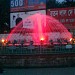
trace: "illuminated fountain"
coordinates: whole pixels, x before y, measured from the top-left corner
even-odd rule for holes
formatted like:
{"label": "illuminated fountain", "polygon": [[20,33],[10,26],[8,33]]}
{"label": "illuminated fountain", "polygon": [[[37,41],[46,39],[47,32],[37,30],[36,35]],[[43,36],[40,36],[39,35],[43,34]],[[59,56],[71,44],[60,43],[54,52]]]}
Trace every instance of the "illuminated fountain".
{"label": "illuminated fountain", "polygon": [[[15,40],[25,40],[25,42],[26,42],[34,41],[34,43],[38,43],[39,44],[42,39],[45,43],[49,42],[49,40],[57,41],[57,39],[61,39],[61,38],[69,40],[72,36],[71,35],[69,31],[68,33],[68,30],[64,27],[65,26],[60,23],[60,22],[53,18],[53,17],[41,14],[35,14],[31,16],[26,18],[16,26],[15,27],[8,36],[7,38],[8,42],[10,39],[10,41]],[[23,23],[23,27],[21,27],[22,25]]]}

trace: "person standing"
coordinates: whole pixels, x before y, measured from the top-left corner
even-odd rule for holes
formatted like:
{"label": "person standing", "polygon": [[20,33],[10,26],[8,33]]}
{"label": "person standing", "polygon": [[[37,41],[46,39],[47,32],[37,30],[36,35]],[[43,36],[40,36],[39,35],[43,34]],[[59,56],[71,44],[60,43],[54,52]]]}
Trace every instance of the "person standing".
{"label": "person standing", "polygon": [[16,23],[17,26],[21,21],[21,23],[20,27],[23,27],[23,21],[21,17],[20,18],[19,14],[17,14]]}

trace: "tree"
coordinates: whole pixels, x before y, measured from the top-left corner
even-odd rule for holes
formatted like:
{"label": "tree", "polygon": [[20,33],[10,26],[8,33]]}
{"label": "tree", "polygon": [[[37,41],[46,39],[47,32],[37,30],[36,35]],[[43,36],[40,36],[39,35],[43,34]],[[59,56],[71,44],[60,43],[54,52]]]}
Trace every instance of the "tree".
{"label": "tree", "polygon": [[4,33],[4,30],[8,30],[7,31],[9,30],[9,26],[6,25],[5,22],[9,25],[9,18],[10,14],[9,16],[10,6],[10,0],[0,0],[0,12],[1,10],[0,15],[0,33]]}
{"label": "tree", "polygon": [[71,0],[65,0],[61,3],[62,7],[74,7],[75,5],[75,1]]}
{"label": "tree", "polygon": [[[74,7],[75,5],[75,1],[71,0],[64,0],[63,2],[59,2],[55,0],[47,0],[47,1],[46,5],[47,9],[54,8],[59,8],[70,7]],[[54,1],[54,2],[53,3],[53,1]]]}
{"label": "tree", "polygon": [[56,7],[55,6],[55,0],[47,0],[46,3],[46,5],[47,9],[52,8]]}

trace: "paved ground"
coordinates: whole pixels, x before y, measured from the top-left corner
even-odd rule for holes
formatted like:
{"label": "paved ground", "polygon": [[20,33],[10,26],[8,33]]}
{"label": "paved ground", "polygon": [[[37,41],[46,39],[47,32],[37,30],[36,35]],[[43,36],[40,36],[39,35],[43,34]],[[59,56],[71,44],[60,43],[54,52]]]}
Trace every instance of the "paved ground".
{"label": "paved ground", "polygon": [[75,68],[35,68],[31,69],[4,69],[4,70],[3,74],[0,74],[1,75],[75,75]]}

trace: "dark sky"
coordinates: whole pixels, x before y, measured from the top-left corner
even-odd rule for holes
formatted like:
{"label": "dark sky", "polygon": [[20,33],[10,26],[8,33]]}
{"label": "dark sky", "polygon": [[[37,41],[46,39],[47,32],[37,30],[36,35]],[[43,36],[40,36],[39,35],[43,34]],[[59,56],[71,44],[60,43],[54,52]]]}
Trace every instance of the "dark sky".
{"label": "dark sky", "polygon": [[[10,0],[0,0],[0,33],[3,33],[5,29],[6,30],[9,30],[9,26],[10,22],[9,24],[10,21],[9,19],[10,13]],[[5,21],[6,22],[8,23],[8,26],[5,25]]]}

